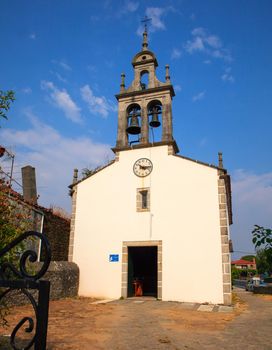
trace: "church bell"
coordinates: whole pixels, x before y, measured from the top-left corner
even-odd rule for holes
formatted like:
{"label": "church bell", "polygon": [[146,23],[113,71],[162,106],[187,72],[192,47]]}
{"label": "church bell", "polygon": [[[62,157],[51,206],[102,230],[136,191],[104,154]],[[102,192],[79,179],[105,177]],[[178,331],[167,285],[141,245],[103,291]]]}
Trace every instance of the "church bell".
{"label": "church bell", "polygon": [[159,120],[159,112],[157,108],[155,106],[152,111],[152,118],[149,124],[150,126],[155,128],[160,126],[161,124]]}
{"label": "church bell", "polygon": [[140,134],[141,130],[141,127],[139,125],[138,116],[135,114],[133,114],[130,119],[130,123],[126,130],[128,134],[137,135],[135,134]]}

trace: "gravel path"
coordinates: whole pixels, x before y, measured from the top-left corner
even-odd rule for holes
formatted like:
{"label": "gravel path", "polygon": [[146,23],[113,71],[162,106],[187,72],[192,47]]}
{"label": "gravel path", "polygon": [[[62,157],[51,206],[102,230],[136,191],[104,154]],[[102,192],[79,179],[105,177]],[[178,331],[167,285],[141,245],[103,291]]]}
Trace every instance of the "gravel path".
{"label": "gravel path", "polygon": [[[245,349],[272,350],[271,332],[272,328],[272,296],[264,296],[256,295],[237,289],[236,293],[243,302],[238,303],[234,310],[215,307],[200,308],[198,304],[167,302],[137,298],[115,301],[107,303],[96,303],[91,299],[85,298],[54,301],[50,302],[50,313],[48,335],[48,350],[125,350],[132,349],[136,350],[151,349],[179,350],[186,349],[192,350],[211,349]],[[14,324],[15,319],[29,313],[29,306],[15,308],[10,316],[10,322]],[[4,331],[7,335],[12,329]],[[1,350],[10,348],[1,346]],[[4,333],[0,329],[0,335]]]}

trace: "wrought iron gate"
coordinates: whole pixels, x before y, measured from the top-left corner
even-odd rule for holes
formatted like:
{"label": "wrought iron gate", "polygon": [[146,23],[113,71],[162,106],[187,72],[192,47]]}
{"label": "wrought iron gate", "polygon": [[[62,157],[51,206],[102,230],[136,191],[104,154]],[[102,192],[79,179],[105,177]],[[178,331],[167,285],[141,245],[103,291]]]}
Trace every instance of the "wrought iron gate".
{"label": "wrought iron gate", "polygon": [[[28,231],[21,235],[2,250],[0,252],[0,288],[3,287],[4,291],[0,295],[0,302],[13,290],[18,290],[26,296],[32,305],[35,315],[35,319],[27,316],[22,318],[12,331],[10,338],[10,343],[13,349],[18,350],[28,350],[34,345],[35,350],[46,350],[46,343],[48,319],[49,296],[50,288],[50,281],[40,280],[47,270],[51,259],[51,251],[49,243],[46,237],[38,232]],[[36,237],[40,239],[42,244],[44,257],[42,265],[40,269],[34,273],[29,270],[29,263],[33,263],[37,261],[37,253],[32,250],[26,250],[20,253],[17,263],[3,262],[4,261],[3,257],[29,237]],[[27,327],[23,330],[28,333],[33,333],[33,337],[29,340],[27,344],[22,347],[18,347],[16,343],[16,336],[18,332],[23,327]],[[38,290],[38,296],[37,301],[29,290]]]}

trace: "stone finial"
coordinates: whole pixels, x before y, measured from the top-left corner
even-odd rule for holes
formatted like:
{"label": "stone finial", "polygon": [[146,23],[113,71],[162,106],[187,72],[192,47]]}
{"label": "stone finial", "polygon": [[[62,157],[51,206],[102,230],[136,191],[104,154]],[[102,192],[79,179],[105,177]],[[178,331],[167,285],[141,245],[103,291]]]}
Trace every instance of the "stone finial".
{"label": "stone finial", "polygon": [[223,168],[223,157],[222,152],[218,152],[218,166],[219,168]]}
{"label": "stone finial", "polygon": [[121,74],[121,78],[120,91],[123,92],[124,92],[125,88],[125,74],[123,73]]}
{"label": "stone finial", "polygon": [[143,52],[145,50],[147,50],[148,46],[148,41],[147,37],[148,35],[146,27],[145,30],[143,33],[143,39],[142,48]]}
{"label": "stone finial", "polygon": [[74,169],[73,178],[73,184],[77,182],[78,180],[78,169]]}
{"label": "stone finial", "polygon": [[230,253],[233,253],[234,251],[233,247],[233,243],[231,239],[229,241],[229,249]]}
{"label": "stone finial", "polygon": [[170,83],[169,67],[169,66],[170,65],[166,65],[165,68],[166,72],[165,70],[165,78],[166,82]]}

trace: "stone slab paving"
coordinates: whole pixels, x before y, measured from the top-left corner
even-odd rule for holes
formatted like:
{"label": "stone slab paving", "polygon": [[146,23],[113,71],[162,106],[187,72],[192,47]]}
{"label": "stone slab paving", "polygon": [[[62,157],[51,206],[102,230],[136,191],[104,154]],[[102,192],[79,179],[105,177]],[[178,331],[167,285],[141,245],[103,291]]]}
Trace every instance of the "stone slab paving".
{"label": "stone slab paving", "polygon": [[214,305],[200,305],[197,310],[197,311],[212,312],[214,308]]}
{"label": "stone slab paving", "polygon": [[180,305],[183,309],[192,310],[197,310],[199,306],[200,305],[196,303],[192,303],[186,302],[188,303],[183,302],[185,303],[180,303]]}
{"label": "stone slab paving", "polygon": [[113,299],[106,299],[104,300],[98,300],[91,303],[91,304],[96,305],[101,304],[105,304],[113,301]]}
{"label": "stone slab paving", "polygon": [[225,313],[233,312],[234,308],[231,306],[219,306],[218,308],[218,312],[227,312]]}
{"label": "stone slab paving", "polygon": [[[167,302],[171,305],[175,305],[174,304],[178,305],[183,309],[192,310],[196,310],[202,312],[223,312],[230,313],[234,310],[233,306],[227,306],[208,304],[204,304],[185,302]],[[152,301],[154,302],[158,301],[154,298],[148,297],[137,297],[133,298],[129,298],[124,300],[109,300],[106,302],[111,302],[115,304],[121,304],[125,303],[127,304],[132,302],[137,304],[141,304],[143,303]],[[96,304],[103,303],[103,301],[97,301],[92,304]]]}

